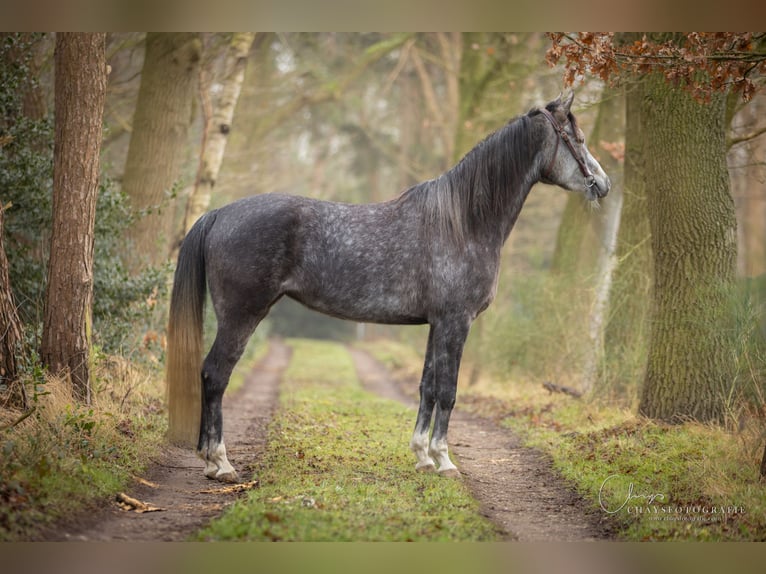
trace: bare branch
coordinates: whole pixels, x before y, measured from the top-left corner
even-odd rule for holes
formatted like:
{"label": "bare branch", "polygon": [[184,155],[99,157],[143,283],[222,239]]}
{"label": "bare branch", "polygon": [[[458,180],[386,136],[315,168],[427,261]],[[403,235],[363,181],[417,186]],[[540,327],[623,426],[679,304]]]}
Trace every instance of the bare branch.
{"label": "bare branch", "polygon": [[752,140],[766,133],[766,126],[762,126],[762,127],[742,136],[737,136],[729,138],[727,142],[727,148],[730,148],[735,145]]}

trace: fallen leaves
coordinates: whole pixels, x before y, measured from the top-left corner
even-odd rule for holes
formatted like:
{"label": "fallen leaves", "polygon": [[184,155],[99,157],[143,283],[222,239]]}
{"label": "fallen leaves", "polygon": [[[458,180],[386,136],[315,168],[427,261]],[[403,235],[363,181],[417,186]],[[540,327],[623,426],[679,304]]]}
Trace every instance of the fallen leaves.
{"label": "fallen leaves", "polygon": [[235,494],[247,491],[255,488],[259,485],[259,481],[256,480],[248,482],[235,484],[234,485],[215,488],[202,490],[198,493],[207,494]]}
{"label": "fallen leaves", "polygon": [[164,511],[165,509],[141,501],[131,497],[123,493],[116,494],[117,504],[122,510],[131,511],[138,513],[143,513],[160,511]]}

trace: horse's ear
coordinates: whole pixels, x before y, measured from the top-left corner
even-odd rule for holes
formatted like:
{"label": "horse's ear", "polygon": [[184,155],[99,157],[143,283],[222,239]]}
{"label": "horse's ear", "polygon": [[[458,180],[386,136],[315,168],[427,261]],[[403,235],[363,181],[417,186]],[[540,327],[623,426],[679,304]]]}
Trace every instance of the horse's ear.
{"label": "horse's ear", "polygon": [[[574,91],[570,91],[568,95],[564,98],[564,100],[562,104],[565,112],[567,115],[570,111],[570,109],[574,99]],[[559,99],[560,100],[561,99],[561,95]]]}
{"label": "horse's ear", "polygon": [[560,92],[557,98],[548,103],[545,107],[549,110],[552,111],[558,108],[562,105],[562,95],[564,95]]}

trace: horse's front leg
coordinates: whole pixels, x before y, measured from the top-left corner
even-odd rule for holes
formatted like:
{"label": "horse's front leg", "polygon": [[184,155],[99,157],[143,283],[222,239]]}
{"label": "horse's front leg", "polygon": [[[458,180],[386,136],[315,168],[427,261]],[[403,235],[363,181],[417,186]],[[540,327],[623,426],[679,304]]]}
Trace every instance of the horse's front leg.
{"label": "horse's front leg", "polygon": [[432,344],[434,331],[432,326],[429,332],[428,343],[425,356],[424,365],[420,386],[420,402],[414,432],[409,446],[417,458],[416,470],[427,472],[432,472],[436,470],[435,462],[428,453],[429,434],[436,397],[436,393],[433,362]]}
{"label": "horse's front leg", "polygon": [[451,413],[455,403],[459,367],[465,342],[471,322],[468,318],[458,317],[441,322],[434,338],[434,357],[436,397],[433,432],[429,447],[429,453],[438,466],[438,472],[442,475],[452,477],[459,477],[460,473],[449,457],[447,438],[447,434]]}

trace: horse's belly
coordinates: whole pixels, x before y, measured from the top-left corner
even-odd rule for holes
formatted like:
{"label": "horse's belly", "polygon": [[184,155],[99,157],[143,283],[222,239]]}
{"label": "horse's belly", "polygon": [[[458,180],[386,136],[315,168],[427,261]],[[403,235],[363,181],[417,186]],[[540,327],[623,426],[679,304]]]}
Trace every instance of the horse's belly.
{"label": "horse's belly", "polygon": [[329,284],[322,287],[291,289],[286,290],[287,295],[312,309],[338,318],[362,322],[390,324],[421,324],[427,322],[424,311],[418,308],[416,289],[409,293],[398,289],[388,289],[382,284],[361,287],[350,285]]}

